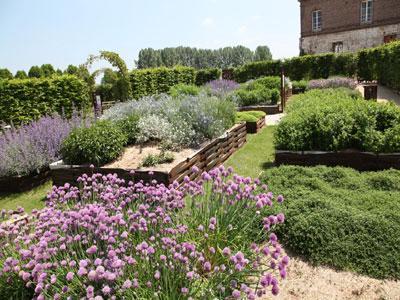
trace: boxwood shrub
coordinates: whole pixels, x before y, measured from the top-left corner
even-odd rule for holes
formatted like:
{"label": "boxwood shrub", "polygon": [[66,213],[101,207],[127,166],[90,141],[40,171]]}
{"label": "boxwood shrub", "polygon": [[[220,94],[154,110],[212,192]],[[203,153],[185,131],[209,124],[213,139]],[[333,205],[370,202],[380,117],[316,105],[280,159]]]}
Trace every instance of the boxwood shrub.
{"label": "boxwood shrub", "polygon": [[110,121],[102,120],[87,128],[81,128],[73,130],[68,137],[64,140],[61,151],[64,162],[70,164],[75,164],[79,165],[84,164],[95,164],[97,167],[112,161],[122,154],[123,148],[127,141],[127,137],[119,127],[114,123]]}
{"label": "boxwood shrub", "polygon": [[400,152],[398,145],[398,135],[399,131],[396,126],[400,121],[400,108],[394,105],[366,101],[361,99],[357,92],[346,89],[327,89],[323,90],[314,90],[293,97],[288,107],[288,113],[278,125],[275,136],[275,144],[277,149],[299,151],[315,150],[326,151],[336,151],[348,149],[354,149],[371,152]]}
{"label": "boxwood shrub", "polygon": [[400,211],[400,170],[391,170],[376,172],[359,172],[349,168],[336,167],[334,168],[321,166],[315,167],[283,166],[270,169],[263,173],[262,179],[274,193],[284,194],[283,211],[287,220],[278,232],[283,239],[283,244],[288,249],[318,265],[327,265],[341,269],[353,271],[378,278],[400,278]]}

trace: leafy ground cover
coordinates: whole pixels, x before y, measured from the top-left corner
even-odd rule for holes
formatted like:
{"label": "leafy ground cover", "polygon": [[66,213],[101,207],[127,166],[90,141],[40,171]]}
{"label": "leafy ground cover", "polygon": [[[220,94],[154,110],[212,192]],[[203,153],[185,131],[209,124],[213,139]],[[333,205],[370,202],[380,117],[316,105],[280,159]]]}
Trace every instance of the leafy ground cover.
{"label": "leafy ground cover", "polygon": [[260,111],[244,111],[242,112],[237,112],[235,121],[236,123],[245,122],[257,122],[260,118],[265,117],[266,114],[264,112]]}
{"label": "leafy ground cover", "polygon": [[321,166],[312,168],[293,166],[283,166],[278,168],[273,168],[265,171],[262,176],[262,181],[268,184],[272,191],[281,193],[285,196],[284,211],[287,221],[278,231],[285,246],[314,263],[332,266],[341,269],[353,271],[378,278],[400,278],[400,211],[400,171],[394,170],[361,173],[352,169],[339,167],[334,168]]}

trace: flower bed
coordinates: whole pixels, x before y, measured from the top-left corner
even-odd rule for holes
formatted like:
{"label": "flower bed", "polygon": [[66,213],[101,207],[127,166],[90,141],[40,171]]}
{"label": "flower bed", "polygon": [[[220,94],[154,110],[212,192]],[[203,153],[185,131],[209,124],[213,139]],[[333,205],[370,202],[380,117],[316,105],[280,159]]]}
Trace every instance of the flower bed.
{"label": "flower bed", "polygon": [[90,121],[82,118],[76,114],[69,120],[63,118],[57,115],[43,117],[38,120],[17,128],[6,129],[0,136],[0,192],[19,192],[27,190],[41,184],[49,178],[49,164],[60,158],[60,149],[63,141],[72,129],[81,126],[86,126]]}
{"label": "flower bed", "polygon": [[147,171],[118,168],[92,167],[88,165],[66,165],[61,162],[55,163],[50,166],[52,170],[51,173],[54,185],[61,185],[68,183],[75,182],[80,175],[84,173],[89,174],[96,172],[104,174],[115,173],[122,178],[126,179],[131,177],[131,173],[134,173],[134,177],[136,181],[142,180],[145,182],[149,182],[155,179],[160,183],[169,184],[175,181],[182,182],[183,178],[190,173],[190,169],[195,166],[202,170],[207,171],[224,162],[229,156],[246,142],[246,123],[241,123],[233,127],[223,135],[209,142],[199,150],[185,160],[178,163],[168,171],[158,171],[154,168],[151,176]]}
{"label": "flower bed", "polygon": [[277,236],[268,232],[285,221],[284,215],[271,208],[284,200],[282,196],[274,197],[258,179],[245,178],[232,174],[232,170],[221,167],[207,173],[195,168],[191,171],[202,178],[194,182],[186,175],[183,186],[176,183],[169,186],[128,182],[110,174],[83,175],[79,178],[80,188],[67,184],[52,189],[47,198],[46,207],[39,211],[33,211],[27,222],[1,223],[0,228],[0,294],[5,299],[121,299],[150,299],[156,297],[162,299],[254,299],[263,295],[278,294],[280,281],[286,277],[286,271],[289,261],[278,241]]}

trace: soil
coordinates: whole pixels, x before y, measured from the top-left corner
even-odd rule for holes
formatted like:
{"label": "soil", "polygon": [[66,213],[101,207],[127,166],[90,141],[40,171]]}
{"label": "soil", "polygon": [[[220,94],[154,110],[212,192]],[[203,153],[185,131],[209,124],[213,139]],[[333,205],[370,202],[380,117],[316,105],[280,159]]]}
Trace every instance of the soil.
{"label": "soil", "polygon": [[141,147],[137,145],[126,147],[122,156],[117,160],[104,166],[106,168],[116,168],[131,169],[150,170],[157,171],[168,172],[178,163],[184,160],[189,157],[196,152],[196,149],[183,149],[177,152],[169,151],[173,154],[175,158],[173,162],[157,165],[153,167],[143,168],[139,168],[140,165],[145,157],[150,154],[158,154],[161,152],[157,145],[148,144]]}
{"label": "soil", "polygon": [[384,280],[379,280],[349,272],[337,271],[327,267],[314,267],[298,258],[291,258],[287,278],[281,282],[279,295],[276,297],[269,295],[264,299],[289,300],[330,300],[334,299],[339,300],[349,299],[364,300],[400,300],[400,281]]}

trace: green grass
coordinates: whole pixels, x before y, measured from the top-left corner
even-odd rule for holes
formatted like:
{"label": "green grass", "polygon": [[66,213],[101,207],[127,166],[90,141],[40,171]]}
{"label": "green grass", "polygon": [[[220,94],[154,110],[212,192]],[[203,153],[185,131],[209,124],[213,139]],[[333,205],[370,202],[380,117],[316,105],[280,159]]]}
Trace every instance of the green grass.
{"label": "green grass", "polygon": [[285,195],[283,210],[286,216],[285,224],[279,228],[278,234],[286,248],[318,265],[327,265],[341,269],[353,271],[378,278],[400,278],[400,171],[394,170],[375,172],[359,172],[349,168],[320,166],[316,167],[283,166],[267,170],[260,178],[268,185],[272,192]]}
{"label": "green grass", "polygon": [[225,166],[227,167],[232,166],[235,172],[243,176],[258,177],[264,169],[272,166],[275,158],[273,142],[273,136],[276,126],[266,126],[257,134],[251,135],[247,135],[247,143],[242,148],[237,151],[226,161]]}
{"label": "green grass", "polygon": [[52,182],[48,180],[48,182],[27,192],[7,194],[0,194],[0,210],[2,209],[11,210],[15,210],[19,206],[23,207],[28,214],[34,209],[40,209],[44,207],[44,200],[48,191],[52,188]]}

